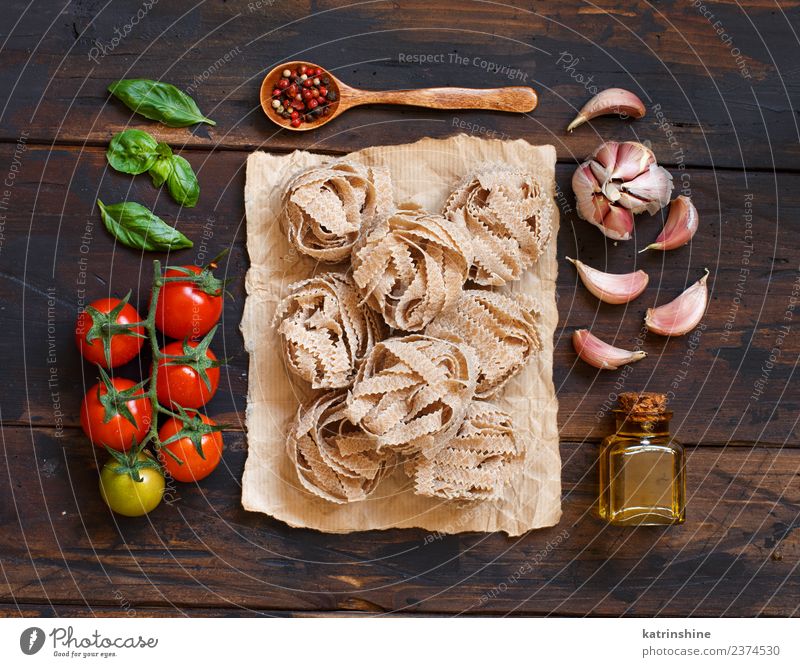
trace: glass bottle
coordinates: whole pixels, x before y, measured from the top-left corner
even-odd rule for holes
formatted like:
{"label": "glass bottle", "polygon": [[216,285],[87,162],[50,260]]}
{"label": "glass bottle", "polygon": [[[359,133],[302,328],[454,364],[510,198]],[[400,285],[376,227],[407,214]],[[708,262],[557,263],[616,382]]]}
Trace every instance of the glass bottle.
{"label": "glass bottle", "polygon": [[600,490],[598,509],[601,518],[614,525],[666,525],[683,523],[685,519],[685,453],[683,447],[669,434],[669,423],[673,413],[666,410],[666,396],[662,394],[625,392],[619,396],[621,408],[613,411],[616,421],[616,432],[601,443],[599,464]]}

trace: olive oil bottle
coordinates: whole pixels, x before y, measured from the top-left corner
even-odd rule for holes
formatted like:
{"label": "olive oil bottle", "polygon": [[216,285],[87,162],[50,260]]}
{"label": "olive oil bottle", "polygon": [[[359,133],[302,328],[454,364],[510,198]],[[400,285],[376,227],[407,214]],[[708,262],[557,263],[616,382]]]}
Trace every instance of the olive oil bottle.
{"label": "olive oil bottle", "polygon": [[601,443],[599,466],[600,488],[598,508],[600,517],[614,525],[666,525],[683,523],[685,519],[685,449],[670,436],[669,426],[672,413],[666,410],[666,396],[662,394],[625,392],[619,396],[620,408],[613,411],[616,422],[616,432]]}

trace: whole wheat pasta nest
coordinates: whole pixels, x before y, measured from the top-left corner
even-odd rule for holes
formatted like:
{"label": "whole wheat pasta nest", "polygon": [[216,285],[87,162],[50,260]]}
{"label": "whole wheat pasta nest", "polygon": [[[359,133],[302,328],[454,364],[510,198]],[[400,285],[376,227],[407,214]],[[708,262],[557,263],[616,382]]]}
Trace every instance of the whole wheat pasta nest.
{"label": "whole wheat pasta nest", "polygon": [[471,263],[472,249],[466,229],[462,223],[449,222],[441,216],[416,208],[407,208],[396,211],[379,222],[353,252],[353,278],[367,304],[382,314],[387,324],[394,328],[406,331],[421,331],[440,313],[458,300]]}
{"label": "whole wheat pasta nest", "polygon": [[501,165],[487,164],[475,171],[451,194],[444,207],[443,214],[450,220],[465,225],[470,235],[473,247],[473,261],[470,271],[470,279],[481,285],[501,285],[520,278],[523,272],[538,258],[550,239],[555,211],[552,199],[529,172]]}
{"label": "whole wheat pasta nest", "polygon": [[500,497],[506,484],[524,455],[516,438],[511,417],[508,413],[491,403],[477,400],[470,404],[465,418],[455,437],[448,442],[430,458],[420,455],[406,461],[406,471],[413,477],[416,494],[447,499],[470,500],[492,500]]}
{"label": "whole wheat pasta nest", "polygon": [[537,328],[540,310],[535,300],[523,294],[507,295],[487,290],[464,290],[460,300],[451,308],[439,315],[426,329],[426,334],[438,337],[454,338],[469,344],[475,349],[481,366],[475,395],[480,398],[487,398],[497,394],[513,376],[520,372],[532,356],[542,348]]}
{"label": "whole wheat pasta nest", "polygon": [[386,328],[378,314],[359,302],[360,297],[351,279],[344,274],[331,272],[317,275],[289,286],[289,294],[278,304],[274,320],[281,338],[286,365],[291,372],[310,383],[314,389],[347,387],[351,384],[359,363],[379,340],[386,336]]}
{"label": "whole wheat pasta nest", "polygon": [[392,187],[388,170],[382,167],[368,167],[355,163],[340,161],[319,167],[310,168],[295,176],[284,195],[282,225],[290,241],[299,252],[324,262],[338,262],[348,258],[354,245],[377,216],[385,215],[392,207]]}
{"label": "whole wheat pasta nest", "polygon": [[287,451],[303,487],[313,494],[332,502],[341,504],[365,499],[372,493],[387,470],[392,456],[386,452],[377,452],[373,439],[348,421],[344,413],[347,393],[333,391],[321,395],[309,405],[300,407],[287,441]]}
{"label": "whole wheat pasta nest", "polygon": [[391,338],[376,344],[360,368],[353,386],[348,395],[346,413],[348,418],[375,439],[376,449],[408,454],[421,452],[428,457],[457,433],[474,393],[478,371],[478,362],[473,348],[458,342],[442,340],[427,336],[413,334],[403,337]]}

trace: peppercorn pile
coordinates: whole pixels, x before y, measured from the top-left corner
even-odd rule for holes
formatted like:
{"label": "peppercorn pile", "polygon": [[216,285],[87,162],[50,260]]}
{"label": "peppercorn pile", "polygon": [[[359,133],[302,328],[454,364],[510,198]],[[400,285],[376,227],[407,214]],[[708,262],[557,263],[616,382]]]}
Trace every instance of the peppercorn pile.
{"label": "peppercorn pile", "polygon": [[273,89],[271,106],[275,114],[290,121],[292,127],[298,127],[304,122],[308,123],[313,122],[322,116],[328,116],[331,112],[331,103],[336,102],[338,98],[337,91],[331,88],[331,78],[323,69],[303,64],[294,69],[285,69],[275,88]]}

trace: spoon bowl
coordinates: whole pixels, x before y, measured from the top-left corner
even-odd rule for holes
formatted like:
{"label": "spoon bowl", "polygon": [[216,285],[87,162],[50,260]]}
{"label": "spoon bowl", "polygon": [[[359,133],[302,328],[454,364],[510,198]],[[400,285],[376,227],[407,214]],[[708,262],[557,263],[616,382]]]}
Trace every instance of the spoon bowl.
{"label": "spoon bowl", "polygon": [[[363,90],[347,85],[324,68],[307,61],[290,61],[274,67],[263,80],[260,92],[260,100],[262,108],[267,117],[279,126],[292,131],[309,131],[326,124],[352,107],[368,104],[397,104],[439,109],[478,109],[520,113],[526,113],[534,110],[539,102],[536,91],[530,87],[517,86],[489,89],[479,89],[448,87],[382,91]],[[297,127],[293,127],[290,119],[279,115],[272,105],[274,99],[273,91],[280,89],[278,83],[283,77],[283,70],[295,70],[303,65],[323,70],[323,77],[329,78],[328,91],[335,93],[335,100],[325,101],[330,113],[303,122]]]}

